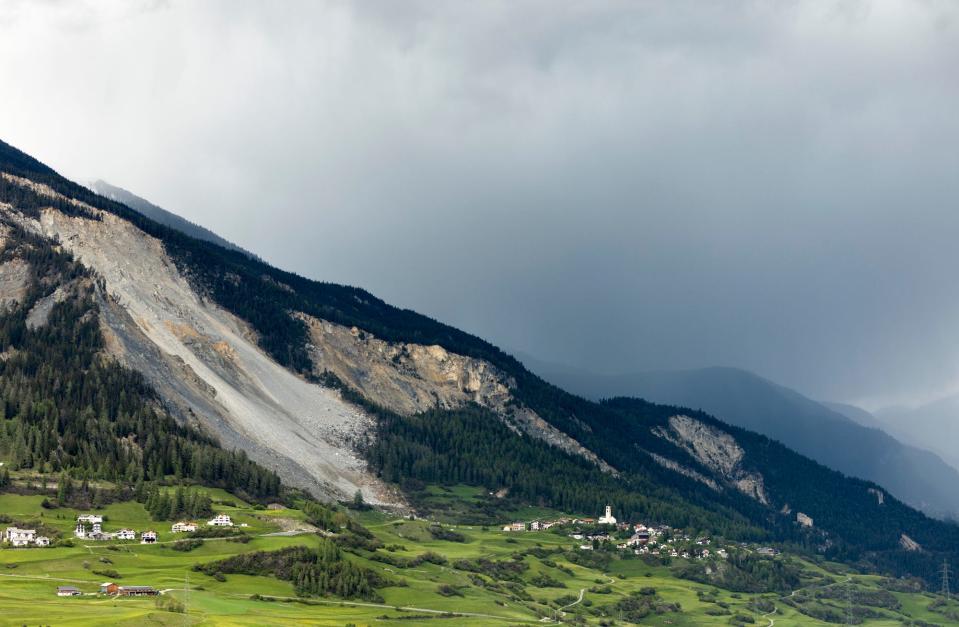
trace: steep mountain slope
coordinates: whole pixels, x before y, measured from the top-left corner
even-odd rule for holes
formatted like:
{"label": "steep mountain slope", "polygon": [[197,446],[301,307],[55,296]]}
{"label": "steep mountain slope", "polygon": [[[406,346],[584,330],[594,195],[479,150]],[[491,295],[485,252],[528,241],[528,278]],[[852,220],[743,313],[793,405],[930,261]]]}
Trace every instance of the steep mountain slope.
{"label": "steep mountain slope", "polygon": [[[143,374],[173,413],[217,436],[226,446],[241,448],[292,484],[341,498],[361,489],[368,499],[387,504],[401,500],[389,487],[398,483],[411,495],[418,481],[465,482],[528,503],[540,503],[573,511],[592,511],[608,500],[629,515],[745,538],[779,540],[844,559],[861,559],[897,571],[931,575],[941,555],[953,555],[959,545],[959,527],[934,521],[891,497],[877,498],[881,486],[843,477],[762,436],[724,424],[701,412],[625,399],[598,404],[564,392],[531,374],[516,360],[485,341],[411,311],[394,308],[361,289],[312,281],[274,268],[238,252],[192,238],[66,180],[28,156],[0,142],[0,215],[14,226],[73,256],[97,276],[93,298],[109,351]],[[795,511],[811,513],[818,522],[812,531],[795,524]],[[17,298],[19,268],[10,266],[9,298]],[[922,546],[921,552],[905,553],[900,546],[904,534]]]}
{"label": "steep mountain slope", "polygon": [[82,217],[47,208],[36,210],[36,215],[10,214],[11,219],[27,230],[58,242],[99,278],[103,330],[111,352],[125,364],[143,373],[180,416],[202,412],[204,424],[229,446],[245,449],[253,459],[275,469],[288,484],[343,497],[361,488],[372,502],[388,501],[388,493],[363,471],[363,463],[351,450],[350,440],[369,428],[369,420],[354,407],[343,402],[335,392],[306,382],[269,359],[255,344],[254,335],[248,326],[212,303],[202,301],[167,256],[161,244],[121,218],[61,195],[47,187],[4,173],[6,183],[34,191],[41,199],[59,200],[82,212]]}
{"label": "steep mountain slope", "polygon": [[100,195],[125,205],[135,210],[154,221],[165,226],[172,228],[197,239],[217,244],[225,248],[241,252],[251,257],[256,257],[254,254],[232,243],[206,228],[194,223],[166,210],[127,190],[113,185],[100,179],[85,184],[89,189]]}
{"label": "steep mountain slope", "polygon": [[[57,503],[85,507],[104,500],[132,498],[134,485],[175,477],[177,481],[220,486],[256,499],[278,498],[281,494],[279,477],[252,462],[242,453],[223,450],[193,424],[179,423],[160,406],[155,392],[137,372],[126,368],[103,352],[105,341],[97,314],[98,283],[92,273],[53,242],[24,230],[0,211],[0,273],[11,273],[17,282],[14,290],[6,281],[5,302],[0,312],[0,452],[4,465],[0,490],[10,489],[10,471],[67,473],[78,481],[76,490],[70,489],[70,479],[61,474],[58,479]],[[112,481],[117,487],[105,493],[88,485],[88,478]]]}
{"label": "steep mountain slope", "polygon": [[862,425],[794,391],[742,370],[730,368],[710,368],[686,371],[664,371],[615,376],[594,375],[556,368],[540,363],[540,371],[548,379],[567,389],[595,398],[623,395],[635,395],[655,402],[699,408],[731,424],[764,434],[829,467],[850,475],[875,481],[903,500],[933,515],[954,518],[959,516],[959,472],[933,453],[902,443],[880,429]]}

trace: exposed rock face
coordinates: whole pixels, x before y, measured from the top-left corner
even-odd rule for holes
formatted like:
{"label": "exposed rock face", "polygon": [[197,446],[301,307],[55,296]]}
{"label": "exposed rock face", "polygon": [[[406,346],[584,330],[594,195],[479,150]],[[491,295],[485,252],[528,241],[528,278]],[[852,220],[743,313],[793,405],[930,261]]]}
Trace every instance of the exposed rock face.
{"label": "exposed rock face", "polygon": [[25,261],[20,259],[14,259],[0,264],[0,308],[7,309],[21,302],[29,286],[30,270],[29,264]]}
{"label": "exposed rock face", "polygon": [[567,452],[583,456],[610,473],[615,470],[575,440],[552,426],[531,410],[515,403],[510,390],[516,383],[488,362],[452,353],[437,345],[428,346],[410,343],[389,343],[355,327],[351,328],[297,313],[310,329],[311,342],[310,351],[316,373],[330,372],[369,400],[402,415],[410,415],[433,409],[454,409],[471,402],[495,411],[513,429],[541,439]]}
{"label": "exposed rock face", "polygon": [[884,502],[885,495],[883,491],[875,488],[868,488],[867,492],[874,495],[877,499],[877,504],[881,506]]}
{"label": "exposed rock face", "polygon": [[511,397],[509,388],[513,383],[488,362],[448,352],[443,347],[404,343],[388,343],[354,327],[350,328],[300,314],[309,327],[312,341],[311,354],[317,372],[329,371],[371,400],[397,413],[409,415],[436,408],[453,409],[469,402],[492,408],[502,408]]}
{"label": "exposed rock face", "polygon": [[[106,290],[99,293],[101,319],[109,350],[125,364],[143,373],[177,415],[199,423],[218,436],[226,448],[241,448],[262,465],[275,469],[286,483],[332,497],[349,497],[359,489],[370,504],[398,504],[400,499],[369,474],[353,447],[357,438],[364,437],[372,422],[362,411],[343,401],[337,391],[306,382],[272,360],[256,345],[255,336],[245,324],[221,308],[200,298],[166,255],[162,244],[119,217],[86,206],[82,207],[97,220],[67,216],[53,209],[43,210],[38,221],[10,210],[4,212],[29,230],[58,241],[81,262],[97,274]],[[6,285],[0,276],[0,296],[15,299],[26,273],[22,267],[8,264]],[[12,176],[15,181],[52,196],[52,191]],[[46,320],[43,310],[31,315],[36,325]]]}
{"label": "exposed rock face", "polygon": [[741,464],[745,452],[731,435],[685,415],[677,415],[669,418],[669,429],[657,428],[653,434],[664,438],[686,451],[697,461],[723,478],[738,490],[764,504],[768,504],[762,477],[759,473],[746,471]]}
{"label": "exposed rock face", "polygon": [[60,286],[51,294],[41,299],[36,303],[28,314],[26,320],[26,324],[28,328],[35,329],[45,325],[55,304],[63,302],[67,296],[68,290],[64,286]]}
{"label": "exposed rock face", "polygon": [[899,543],[902,548],[908,551],[921,551],[922,549],[921,545],[904,533],[900,537]]}

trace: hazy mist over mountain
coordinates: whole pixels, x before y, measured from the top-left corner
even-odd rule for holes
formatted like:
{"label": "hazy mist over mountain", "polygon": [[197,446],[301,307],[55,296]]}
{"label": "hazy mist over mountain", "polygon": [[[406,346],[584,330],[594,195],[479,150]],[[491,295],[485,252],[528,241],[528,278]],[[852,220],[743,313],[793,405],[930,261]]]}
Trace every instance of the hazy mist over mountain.
{"label": "hazy mist over mountain", "polygon": [[958,197],[959,4],[883,2],[758,4],[641,3],[303,3],[187,2],[44,3],[0,2],[0,60],[5,70],[0,135],[75,179],[108,179],[276,264],[314,278],[363,286],[386,299],[543,358],[606,373],[726,365],[760,373],[817,398],[881,405],[929,400],[956,391],[959,377],[959,290],[954,289]]}

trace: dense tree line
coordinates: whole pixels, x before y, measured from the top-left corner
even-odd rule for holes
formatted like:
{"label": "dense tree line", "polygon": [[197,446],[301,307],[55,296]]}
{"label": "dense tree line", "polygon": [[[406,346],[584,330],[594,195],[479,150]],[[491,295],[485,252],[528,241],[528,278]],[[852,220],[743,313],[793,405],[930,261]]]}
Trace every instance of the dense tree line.
{"label": "dense tree line", "polygon": [[333,542],[319,538],[319,546],[315,549],[299,546],[272,551],[260,551],[242,554],[218,561],[194,565],[194,570],[213,576],[219,574],[271,575],[283,580],[292,582],[297,594],[304,596],[334,595],[345,598],[359,598],[374,601],[383,601],[376,589],[390,583],[374,571],[357,565],[345,559],[337,546]]}
{"label": "dense tree line", "polygon": [[682,566],[675,571],[678,576],[705,584],[714,585],[734,591],[754,593],[769,592],[787,593],[801,586],[800,568],[786,560],[774,560],[739,551],[731,552],[727,560],[707,565],[701,562],[690,562]]}
{"label": "dense tree line", "polygon": [[136,494],[137,500],[143,502],[145,508],[154,520],[196,519],[210,516],[213,514],[211,497],[206,493],[195,489],[188,490],[181,486],[177,487],[173,492],[162,490],[155,485],[148,487],[141,484],[137,486]]}

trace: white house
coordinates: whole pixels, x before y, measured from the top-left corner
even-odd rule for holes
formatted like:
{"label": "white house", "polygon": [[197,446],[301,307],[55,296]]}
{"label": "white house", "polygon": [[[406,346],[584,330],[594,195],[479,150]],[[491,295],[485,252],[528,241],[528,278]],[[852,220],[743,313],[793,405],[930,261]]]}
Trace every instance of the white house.
{"label": "white house", "polygon": [[41,547],[48,547],[51,542],[49,538],[45,536],[37,536],[34,541],[36,546]]}
{"label": "white house", "polygon": [[136,540],[136,531],[131,529],[122,529],[116,532],[116,538],[119,540]]}
{"label": "white house", "polygon": [[22,529],[15,527],[8,527],[4,535],[4,540],[16,547],[27,546],[35,541],[36,531],[32,529]]}
{"label": "white house", "polygon": [[223,514],[218,514],[217,516],[207,522],[207,525],[211,526],[215,526],[232,527],[233,523],[229,515]]}
{"label": "white house", "polygon": [[96,515],[80,515],[77,519],[78,523],[97,524],[101,524],[103,521],[102,516]]}
{"label": "white house", "polygon": [[598,524],[609,524],[614,525],[617,523],[617,519],[612,515],[612,510],[610,505],[606,505],[605,510],[605,514],[598,519]]}
{"label": "white house", "polygon": [[171,528],[173,533],[196,532],[198,526],[194,523],[182,521],[173,524]]}
{"label": "white house", "polygon": [[57,589],[57,596],[62,597],[79,596],[82,594],[80,590],[75,587],[71,586],[59,586]]}
{"label": "white house", "polygon": [[514,522],[503,527],[503,531],[511,532],[515,532],[520,531],[518,532],[526,531],[526,524],[522,522]]}
{"label": "white house", "polygon": [[144,531],[141,535],[141,544],[151,544],[156,543],[157,539],[157,535],[155,531]]}

